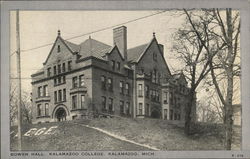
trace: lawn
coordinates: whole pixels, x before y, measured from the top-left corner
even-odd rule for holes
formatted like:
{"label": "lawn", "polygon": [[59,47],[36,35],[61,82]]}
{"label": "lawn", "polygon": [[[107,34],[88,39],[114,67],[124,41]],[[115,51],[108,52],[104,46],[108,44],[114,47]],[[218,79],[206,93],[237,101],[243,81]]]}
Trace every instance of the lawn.
{"label": "lawn", "polygon": [[[149,119],[137,119],[115,118],[106,118],[102,119],[98,119],[92,120],[88,125],[96,127],[109,131],[121,136],[124,136],[128,139],[135,141],[139,143],[146,144],[157,148],[161,150],[224,150],[223,141],[224,135],[223,126],[218,124],[198,124],[194,127],[194,131],[192,135],[187,137],[184,133],[183,124],[174,124],[170,122],[165,120]],[[234,135],[232,148],[239,151],[241,143],[241,128],[235,126],[234,131]]]}
{"label": "lawn", "polygon": [[[150,150],[130,143],[124,142],[106,135],[100,132],[84,127],[77,125],[73,122],[61,122],[59,123],[48,123],[33,125],[25,125],[25,129],[24,134],[31,128],[35,128],[39,129],[44,128],[49,128],[56,125],[57,127],[53,132],[55,133],[48,135],[44,134],[38,135],[34,135],[34,132],[30,137],[24,136],[23,141],[22,150],[37,150],[41,151],[45,150],[56,151],[71,150],[75,151],[80,150],[84,151],[97,150],[128,150],[126,151],[133,150]],[[11,150],[17,150],[17,138],[14,133],[11,136]],[[16,131],[16,127],[12,127],[12,131]]]}
{"label": "lawn", "polygon": [[[138,119],[118,118],[98,118],[90,120],[80,120],[56,123],[48,123],[32,125],[24,125],[24,133],[28,131],[31,128],[35,128],[39,129],[44,128],[48,129],[52,126],[57,126],[53,134],[47,135],[44,134],[27,136],[23,137],[23,149],[26,150],[97,150],[150,150],[147,148],[123,141],[114,138],[96,130],[79,125],[80,124],[102,129],[116,135],[124,137],[129,140],[157,148],[161,150],[224,150],[223,143],[224,133],[222,125],[210,124],[198,124],[194,127],[194,131],[193,135],[187,137],[184,133],[183,124],[174,124],[166,120],[148,119]],[[236,150],[240,149],[241,141],[241,127],[235,127],[232,149]],[[16,150],[17,146],[16,127],[11,127],[11,132],[16,132],[11,134],[11,150]]]}

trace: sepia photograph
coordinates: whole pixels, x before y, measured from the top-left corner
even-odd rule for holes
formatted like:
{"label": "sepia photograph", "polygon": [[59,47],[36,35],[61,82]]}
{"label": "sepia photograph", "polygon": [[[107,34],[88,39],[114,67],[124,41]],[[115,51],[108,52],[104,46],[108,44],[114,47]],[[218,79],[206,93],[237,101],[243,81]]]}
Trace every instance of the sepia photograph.
{"label": "sepia photograph", "polygon": [[37,11],[15,10],[10,11],[10,89],[9,93],[10,141],[10,151],[123,151],[158,151],[241,150],[241,123],[242,115],[241,92],[240,15],[240,11],[230,8],[224,9],[213,8],[209,9],[189,9],[114,11],[110,10],[86,11]]}
{"label": "sepia photograph", "polygon": [[242,0],[237,2],[232,0],[204,1],[181,0],[175,3],[171,0],[113,1],[63,1],[2,1],[1,6],[1,91],[1,158],[17,159],[22,158],[28,159],[39,158],[49,159],[60,158],[66,159],[71,158],[95,159],[144,158],[156,159],[177,158],[250,158],[250,106],[249,72],[250,48],[249,42],[250,36],[250,0]]}

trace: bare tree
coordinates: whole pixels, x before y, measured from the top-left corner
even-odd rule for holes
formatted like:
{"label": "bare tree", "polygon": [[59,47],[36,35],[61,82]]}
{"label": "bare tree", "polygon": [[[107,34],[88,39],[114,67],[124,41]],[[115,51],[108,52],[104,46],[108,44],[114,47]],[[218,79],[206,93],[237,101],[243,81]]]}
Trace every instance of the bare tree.
{"label": "bare tree", "polygon": [[[11,81],[10,88],[10,94],[9,98],[10,102],[10,124],[13,125],[14,125],[17,119],[17,107],[18,103],[17,102],[17,98],[18,98],[16,90],[16,86],[14,82],[15,81]],[[31,109],[32,105],[30,99],[30,94],[24,91],[22,93],[22,110],[23,122],[26,123],[31,123],[32,118],[31,113]]]}
{"label": "bare tree", "polygon": [[[210,10],[203,10],[203,14],[195,15],[190,11],[189,12],[185,10],[184,11],[192,28],[196,34],[195,38],[196,37],[204,49],[207,56],[208,68],[211,72],[212,81],[224,108],[225,121],[226,137],[226,149],[229,150],[231,149],[232,137],[232,126],[233,122],[232,118],[233,114],[232,102],[233,98],[233,84],[235,76],[240,76],[240,69],[239,61],[236,60],[238,56],[239,50],[240,21],[239,20],[239,12],[232,13],[231,9],[222,10],[216,9],[212,9]],[[222,93],[222,89],[219,84],[221,79],[227,82],[226,93],[224,97]],[[200,21],[200,25],[204,26],[202,31],[200,26],[196,25],[195,17],[199,17]],[[209,19],[209,21],[206,20]]]}
{"label": "bare tree", "polygon": [[[240,69],[239,61],[236,61],[237,57],[239,53],[239,43],[240,27],[239,12],[232,13],[232,9],[228,9],[221,11],[218,9],[214,9],[207,13],[212,15],[216,20],[216,24],[219,28],[219,32],[209,31],[218,39],[216,48],[218,51],[214,59],[210,61],[209,66],[211,70],[211,74],[212,80],[220,100],[223,105],[224,115],[224,120],[226,132],[226,146],[225,144],[227,150],[231,150],[232,136],[233,130],[232,132],[233,118],[233,107],[234,81],[234,76],[240,76],[240,72],[241,68]],[[224,96],[222,92],[223,88],[220,85],[220,74],[224,78],[222,82],[226,82],[226,89]],[[227,45],[223,50],[218,49],[218,44],[223,42]],[[220,73],[216,72],[215,67],[220,69]],[[207,48],[207,52],[210,53],[213,51]]]}
{"label": "bare tree", "polygon": [[[187,79],[190,81],[190,90],[188,96],[190,101],[186,108],[185,130],[185,134],[190,135],[190,128],[192,124],[191,117],[192,113],[192,109],[195,98],[196,90],[203,79],[207,76],[211,69],[209,65],[217,51],[215,50],[211,53],[208,54],[207,49],[210,49],[210,47],[215,45],[216,37],[211,34],[207,33],[208,28],[214,27],[214,17],[202,11],[190,11],[184,10],[186,17],[186,24],[180,29],[177,32],[174,36],[175,44],[173,45],[173,49],[177,54],[177,58],[183,61],[185,65],[183,69]],[[221,50],[226,45],[223,43],[217,45],[220,45],[218,49]]]}

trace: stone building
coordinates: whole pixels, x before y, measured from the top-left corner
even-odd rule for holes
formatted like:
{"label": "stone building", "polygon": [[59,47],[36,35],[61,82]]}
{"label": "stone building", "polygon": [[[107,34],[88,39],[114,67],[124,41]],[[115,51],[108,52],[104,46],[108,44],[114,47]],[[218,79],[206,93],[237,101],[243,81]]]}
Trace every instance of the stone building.
{"label": "stone building", "polygon": [[[189,90],[186,79],[182,73],[172,75],[164,58],[164,50],[163,45],[159,44],[154,33],[152,40],[148,43],[127,50],[127,30],[125,25],[117,28],[113,29],[113,37],[114,45],[111,46],[90,38],[80,44],[75,44],[63,39],[58,30],[58,35],[41,70],[31,75],[32,79],[32,94],[33,110],[32,108],[33,123],[69,120],[80,118],[90,118],[93,114],[106,115],[117,115],[126,117],[143,118],[148,117],[165,119],[170,120],[185,120],[185,108],[188,103],[187,95]],[[195,121],[195,104],[194,102],[193,116]]]}

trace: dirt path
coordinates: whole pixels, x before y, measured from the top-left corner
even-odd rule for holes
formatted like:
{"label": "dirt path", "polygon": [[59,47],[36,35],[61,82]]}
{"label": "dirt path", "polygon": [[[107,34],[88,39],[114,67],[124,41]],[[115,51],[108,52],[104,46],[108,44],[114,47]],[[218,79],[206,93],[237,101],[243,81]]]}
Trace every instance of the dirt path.
{"label": "dirt path", "polygon": [[119,136],[105,130],[95,127],[90,126],[88,125],[76,123],[78,125],[79,125],[92,129],[96,130],[112,137],[120,140],[126,142],[134,144],[140,146],[153,150],[161,150],[155,147],[144,144],[141,144],[131,140],[129,140],[122,136]]}

